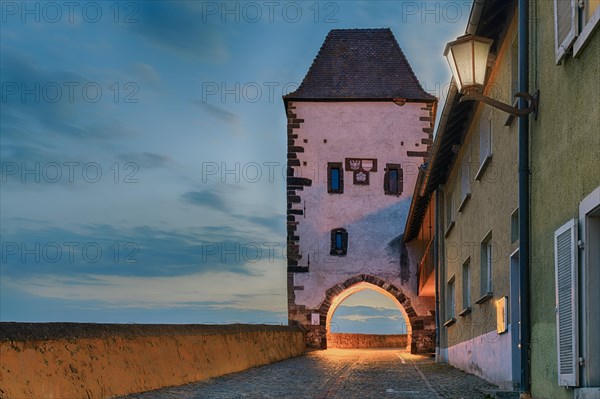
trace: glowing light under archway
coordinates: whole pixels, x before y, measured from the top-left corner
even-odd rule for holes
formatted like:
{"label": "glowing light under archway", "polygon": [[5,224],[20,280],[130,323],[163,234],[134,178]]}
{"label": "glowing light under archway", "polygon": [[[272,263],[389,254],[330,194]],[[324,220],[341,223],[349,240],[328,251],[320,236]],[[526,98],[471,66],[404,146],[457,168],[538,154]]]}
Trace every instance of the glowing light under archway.
{"label": "glowing light under archway", "polygon": [[407,313],[402,305],[394,295],[382,288],[378,286],[365,281],[363,281],[349,287],[333,298],[326,317],[326,329],[327,334],[330,334],[331,320],[336,310],[342,302],[350,296],[358,292],[365,290],[371,290],[381,294],[393,300],[397,307],[400,311],[404,318],[406,326],[407,342],[407,348],[411,348],[411,343],[412,327]]}

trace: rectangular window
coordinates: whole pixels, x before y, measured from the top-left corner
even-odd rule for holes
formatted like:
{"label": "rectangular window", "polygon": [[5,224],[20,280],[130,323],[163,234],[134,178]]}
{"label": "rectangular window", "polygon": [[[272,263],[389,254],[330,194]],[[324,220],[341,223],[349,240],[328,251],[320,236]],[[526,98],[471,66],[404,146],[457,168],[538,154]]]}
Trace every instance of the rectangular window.
{"label": "rectangular window", "polygon": [[493,296],[493,255],[492,234],[491,230],[481,242],[480,247],[481,256],[480,273],[481,279],[480,283],[481,291],[481,297],[476,303],[482,303],[489,299]]}
{"label": "rectangular window", "polygon": [[398,181],[397,183],[398,177],[398,170],[394,169],[389,171],[389,191],[393,193],[397,193],[398,191]]}
{"label": "rectangular window", "polygon": [[348,234],[346,230],[342,228],[338,228],[331,231],[331,246],[330,255],[337,256],[343,256],[347,254],[348,238]]}
{"label": "rectangular window", "polygon": [[454,275],[447,281],[446,296],[446,310],[445,308],[446,316],[446,321],[443,325],[448,326],[455,322],[455,277]]}
{"label": "rectangular window", "polygon": [[335,242],[335,246],[336,250],[341,250],[343,246],[343,240],[342,233],[338,231],[337,233],[336,231]]}
{"label": "rectangular window", "polygon": [[600,303],[600,244],[600,185],[579,203],[579,219],[571,219],[554,232],[555,291],[558,381],[559,386],[578,387],[581,392],[575,391],[575,396],[588,392],[594,394],[600,384],[600,359],[597,355],[600,351],[600,319],[598,315],[598,303]]}
{"label": "rectangular window", "polygon": [[343,193],[344,188],[343,185],[343,170],[342,163],[334,163],[330,162],[328,165],[328,193]]}
{"label": "rectangular window", "polygon": [[584,14],[583,18],[584,20],[584,24],[590,23],[593,22],[594,15],[597,13],[598,9],[600,9],[600,0],[584,0],[584,10],[583,8]]}
{"label": "rectangular window", "polygon": [[340,172],[339,168],[332,168],[330,172],[331,172],[331,187],[332,191],[339,191],[340,189],[339,178],[340,180]]}
{"label": "rectangular window", "polygon": [[454,190],[450,192],[446,192],[445,204],[446,218],[446,230],[445,234],[448,235],[455,223],[455,202],[454,198],[455,198]]}
{"label": "rectangular window", "polygon": [[485,286],[488,293],[492,292],[492,276],[493,254],[493,249],[491,240],[486,243],[484,257],[485,255],[485,271],[486,279]]}
{"label": "rectangular window", "polygon": [[479,136],[480,140],[479,157],[479,162],[480,164],[479,169],[475,177],[475,180],[480,180],[486,167],[492,159],[492,141],[493,135],[491,107],[486,106],[482,113],[479,124]]}
{"label": "rectangular window", "polygon": [[600,317],[598,317],[598,305],[600,301],[600,251],[600,185],[581,201],[579,207],[579,231],[581,235],[577,239],[577,243],[580,239],[583,241],[582,245],[576,244],[575,249],[579,249],[579,268],[578,272],[579,278],[579,302],[577,307],[580,317],[579,335],[574,331],[575,339],[580,338],[580,354],[584,359],[584,366],[580,370],[579,383],[581,387],[600,387],[600,357],[596,354],[600,353]]}
{"label": "rectangular window", "polygon": [[[470,186],[470,169],[471,159],[470,155],[468,155],[464,160],[461,167],[461,201],[459,205],[458,209],[459,213],[464,207],[471,195]],[[467,148],[466,153],[470,154],[470,149],[471,148]]]}
{"label": "rectangular window", "polygon": [[461,312],[461,316],[466,314],[470,310],[471,298],[471,283],[470,260],[470,256],[465,261],[462,266],[462,294],[463,304],[462,302],[463,311]]}
{"label": "rectangular window", "polygon": [[557,65],[561,63],[563,59],[570,51],[578,32],[578,0],[554,0],[554,16],[555,50],[555,57]]}
{"label": "rectangular window", "polygon": [[574,46],[574,54],[576,57],[589,39],[592,33],[599,23],[600,19],[600,0],[583,0],[583,7],[579,9],[581,21],[579,31],[579,35],[575,41]]}
{"label": "rectangular window", "polygon": [[398,196],[402,194],[403,190],[403,171],[400,164],[386,164],[386,170],[384,178],[384,193],[387,195],[394,195]]}
{"label": "rectangular window", "polygon": [[511,243],[515,243],[519,238],[519,212],[518,208],[516,208],[511,215]]}
{"label": "rectangular window", "polygon": [[554,24],[555,46],[555,57],[557,65],[561,64],[567,55],[572,52],[574,56],[578,55],[588,42],[600,20],[600,0],[554,0]]}

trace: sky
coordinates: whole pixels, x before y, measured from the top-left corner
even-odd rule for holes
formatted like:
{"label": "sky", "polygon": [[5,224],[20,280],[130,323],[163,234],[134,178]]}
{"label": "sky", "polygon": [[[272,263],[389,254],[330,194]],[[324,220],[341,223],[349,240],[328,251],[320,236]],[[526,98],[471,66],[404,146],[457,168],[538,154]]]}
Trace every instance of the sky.
{"label": "sky", "polygon": [[[285,239],[285,203],[286,120],[281,96],[297,88],[330,29],[390,27],[424,88],[442,100],[451,76],[442,52],[447,42],[464,33],[472,1],[226,1],[1,2],[0,53],[1,106],[0,111],[0,251],[0,321],[58,321],[144,323],[287,323]],[[396,331],[400,312],[383,295],[362,293],[348,298],[338,309],[335,320],[343,330],[379,325],[375,330]]]}

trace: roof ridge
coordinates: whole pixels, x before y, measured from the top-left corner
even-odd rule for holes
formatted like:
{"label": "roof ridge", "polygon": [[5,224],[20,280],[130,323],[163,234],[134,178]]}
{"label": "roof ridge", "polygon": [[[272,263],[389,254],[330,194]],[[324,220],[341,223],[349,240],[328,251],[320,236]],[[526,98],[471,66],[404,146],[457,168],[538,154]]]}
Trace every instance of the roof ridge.
{"label": "roof ridge", "polygon": [[329,33],[333,32],[334,31],[367,31],[369,30],[378,31],[391,30],[390,26],[385,28],[337,28],[331,29]]}

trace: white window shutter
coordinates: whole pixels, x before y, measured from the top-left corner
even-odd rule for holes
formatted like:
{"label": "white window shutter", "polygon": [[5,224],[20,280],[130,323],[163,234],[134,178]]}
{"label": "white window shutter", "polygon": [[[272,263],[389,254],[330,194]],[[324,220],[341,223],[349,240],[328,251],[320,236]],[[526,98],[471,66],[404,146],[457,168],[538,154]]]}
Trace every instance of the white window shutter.
{"label": "white window shutter", "polygon": [[568,386],[573,387],[578,385],[578,376],[579,372],[578,359],[578,272],[577,219],[572,219],[555,231],[554,240],[555,262],[556,306],[557,339],[558,361],[558,382],[560,386]]}
{"label": "white window shutter", "polygon": [[578,20],[577,16],[578,8],[578,0],[554,0],[554,16],[555,38],[555,55],[557,65],[561,63],[563,59],[570,50],[577,36],[577,26]]}

